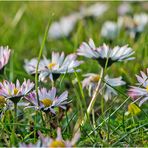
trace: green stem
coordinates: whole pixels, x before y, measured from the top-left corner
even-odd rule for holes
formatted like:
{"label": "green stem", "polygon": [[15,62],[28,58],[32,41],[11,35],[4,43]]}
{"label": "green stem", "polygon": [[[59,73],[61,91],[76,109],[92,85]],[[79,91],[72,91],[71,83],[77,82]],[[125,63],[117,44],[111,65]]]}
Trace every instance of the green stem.
{"label": "green stem", "polygon": [[[95,129],[96,130],[101,127],[104,123],[108,121],[110,117],[111,117],[122,107],[123,107],[124,104],[128,101],[130,97],[128,97],[115,111],[110,114],[110,116],[103,120]],[[93,131],[88,134],[90,135],[94,132]]]}
{"label": "green stem", "polygon": [[[37,99],[38,105],[40,108],[40,102],[38,94],[38,69],[40,61],[44,47],[48,32],[50,24],[50,20],[49,18],[48,24],[45,31],[43,40],[39,51],[38,60],[36,68],[35,79],[35,88]],[[44,121],[42,115],[42,111],[41,114],[40,113],[42,121],[42,122],[44,126]]]}
{"label": "green stem", "polygon": [[55,85],[55,83],[53,79],[52,82],[52,89]]}
{"label": "green stem", "polygon": [[38,105],[39,106],[40,106],[40,102],[38,94],[38,69],[40,61],[44,47],[48,32],[49,28],[50,21],[49,20],[47,27],[45,31],[43,40],[39,51],[38,60],[36,68],[35,79],[35,88],[37,97]]}
{"label": "green stem", "polygon": [[14,117],[13,121],[13,125],[12,138],[12,145],[15,145],[17,141],[16,137],[17,139],[16,134],[16,129],[17,125],[16,127],[17,117],[17,103],[14,103],[14,115],[13,119]]}
{"label": "green stem", "polygon": [[14,103],[14,119],[13,130],[15,134],[16,126],[17,125],[15,125],[17,121],[17,103]]}
{"label": "green stem", "polygon": [[102,97],[101,100],[101,111],[103,115],[104,112],[104,97]]}

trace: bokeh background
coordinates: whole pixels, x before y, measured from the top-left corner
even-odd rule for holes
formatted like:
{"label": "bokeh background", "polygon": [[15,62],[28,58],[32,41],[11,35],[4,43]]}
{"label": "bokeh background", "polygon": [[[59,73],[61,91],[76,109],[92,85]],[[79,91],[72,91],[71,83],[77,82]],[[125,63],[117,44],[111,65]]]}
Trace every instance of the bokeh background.
{"label": "bokeh background", "polygon": [[[58,21],[61,17],[66,16],[74,12],[79,11],[81,7],[88,6],[97,2],[89,2],[80,1],[74,2],[68,2],[64,1],[58,2],[4,2],[0,1],[0,46],[9,46],[12,50],[11,58],[5,70],[6,73],[5,78],[14,82],[17,78],[22,81],[25,78],[30,78],[33,82],[34,77],[28,75],[25,71],[23,67],[25,59],[30,59],[38,56],[40,48],[44,35],[45,29],[50,18],[51,22]],[[98,47],[104,43],[108,44],[112,47],[119,45],[121,46],[127,44],[135,50],[135,60],[113,64],[108,71],[109,76],[117,77],[121,75],[127,83],[126,87],[122,87],[122,91],[125,96],[120,95],[116,102],[110,101],[105,104],[106,109],[110,104],[114,104],[110,111],[105,114],[110,114],[126,99],[127,91],[130,85],[134,85],[136,81],[135,74],[139,74],[140,70],[145,71],[148,66],[148,25],[137,40],[132,39],[123,31],[121,31],[117,38],[111,43],[101,37],[100,33],[102,25],[106,21],[113,21],[117,22],[118,18],[118,14],[117,12],[118,6],[123,2],[104,2],[100,2],[108,4],[109,8],[103,15],[95,19],[89,18],[82,19],[78,21],[74,29],[67,38],[55,39],[47,38],[44,48],[43,54],[50,58],[51,52],[56,51],[60,52],[63,51],[67,54],[75,52],[83,41],[87,42],[92,37]],[[65,89],[69,91],[69,100],[72,100],[71,107],[71,111],[68,118],[73,120],[70,121],[71,127],[67,133],[66,138],[69,138],[72,132],[74,126],[81,112],[79,100],[81,99],[81,95],[78,84],[72,85],[72,80],[75,80],[75,75],[73,74],[57,80],[57,87],[62,93]],[[126,133],[123,128],[116,129],[122,122],[122,117],[128,108],[128,104],[132,101],[129,99],[128,103],[121,109],[117,113],[110,121],[113,131],[117,138]],[[97,62],[83,57],[79,57],[77,58],[86,62],[79,67],[83,70],[79,74],[80,82],[83,78],[82,75],[88,73],[99,73],[100,69]],[[130,2],[132,9],[132,14],[144,12],[148,14],[148,2],[136,1],[138,2]],[[131,145],[141,146],[141,143],[147,143],[142,139],[146,139],[146,134],[135,131],[139,134],[132,133],[126,140],[129,140]],[[89,131],[89,126],[83,131],[79,146],[90,145],[89,136],[87,139],[85,131]],[[26,117],[19,120],[23,123],[33,120],[30,116],[30,112],[24,112],[20,115]],[[145,122],[145,114],[140,114],[137,120],[137,126],[141,122]],[[131,121],[127,119],[126,122],[128,129],[132,131],[133,124],[136,127]],[[19,133],[24,137],[28,134],[24,126]],[[87,91],[84,91],[87,105],[90,101]],[[103,131],[108,131],[108,127],[106,125],[101,127]],[[98,113],[97,116],[98,121],[103,120]],[[66,120],[62,121],[62,126],[67,124]],[[99,97],[96,106],[99,107],[100,99]],[[25,141],[30,143],[33,138]],[[41,84],[49,87],[50,83],[48,84]],[[99,136],[95,136],[97,142]],[[127,147],[127,145],[122,145],[122,140],[120,145]],[[143,110],[147,110],[146,106]],[[77,114],[76,118],[73,117]]]}
{"label": "bokeh background", "polygon": [[[20,75],[28,77],[23,69],[24,59],[30,59],[38,56],[38,54],[41,44],[46,26],[49,19],[53,21],[58,21],[62,16],[66,16],[74,12],[79,11],[82,6],[88,6],[97,2],[86,2],[82,1],[72,2],[66,2],[59,2],[0,2],[0,45],[7,45],[15,51],[11,57],[10,65],[7,69],[10,73],[10,79],[14,79]],[[109,5],[109,9],[100,17],[94,20],[89,18],[80,20],[76,25],[73,31],[68,38],[56,39],[48,39],[45,45],[44,55],[50,56],[51,51],[63,51],[67,53],[75,52],[82,42],[83,41],[88,41],[89,38],[93,38],[97,46],[101,46],[104,42],[110,44],[100,36],[100,31],[103,23],[108,20],[111,21],[117,21],[118,17],[117,9],[121,2],[118,2],[102,2]],[[114,73],[114,76],[119,73],[128,79],[128,81],[132,81],[131,77],[134,77],[134,74],[146,68],[148,64],[148,38],[147,34],[148,32],[147,27],[136,42],[131,39],[123,32],[114,40],[111,46],[129,44],[136,52],[136,60],[123,64],[122,62],[122,68],[120,63],[112,66],[111,74]],[[133,13],[148,12],[148,2],[130,2],[133,9]],[[97,72],[97,68],[93,65],[97,66],[97,62],[91,60],[91,62],[87,59],[85,65],[82,65],[83,72]],[[84,66],[88,64],[90,66]]]}

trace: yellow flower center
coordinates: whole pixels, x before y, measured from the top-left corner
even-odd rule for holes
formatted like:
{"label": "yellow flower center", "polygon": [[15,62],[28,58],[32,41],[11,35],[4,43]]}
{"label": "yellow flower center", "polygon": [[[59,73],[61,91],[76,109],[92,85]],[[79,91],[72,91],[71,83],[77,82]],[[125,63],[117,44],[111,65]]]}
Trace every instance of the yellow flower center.
{"label": "yellow flower center", "polygon": [[4,107],[4,106],[6,102],[5,98],[2,96],[0,96],[0,107]]}
{"label": "yellow flower center", "polygon": [[98,74],[97,76],[93,76],[91,79],[92,82],[98,82],[100,78],[100,76]]}
{"label": "yellow flower center", "polygon": [[148,84],[146,87],[146,91],[148,92]]}
{"label": "yellow flower center", "polygon": [[17,95],[19,91],[16,87],[14,90],[14,95]]}
{"label": "yellow flower center", "polygon": [[51,106],[53,101],[51,99],[47,98],[46,98],[42,100],[41,99],[41,104],[42,102],[44,106],[47,107]]}
{"label": "yellow flower center", "polygon": [[66,147],[65,143],[62,141],[58,140],[54,140],[54,142],[53,140],[49,146],[50,147]]}
{"label": "yellow flower center", "polygon": [[57,64],[55,63],[50,63],[49,65],[48,63],[48,68],[51,69]]}

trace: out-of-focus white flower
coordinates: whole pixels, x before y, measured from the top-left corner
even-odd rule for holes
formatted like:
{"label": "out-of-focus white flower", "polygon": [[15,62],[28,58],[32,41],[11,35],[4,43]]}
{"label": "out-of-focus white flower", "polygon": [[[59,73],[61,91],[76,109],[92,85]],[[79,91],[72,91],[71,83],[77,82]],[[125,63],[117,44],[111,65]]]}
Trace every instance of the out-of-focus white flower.
{"label": "out-of-focus white flower", "polygon": [[3,69],[4,66],[8,63],[10,55],[10,50],[7,45],[6,47],[0,46],[0,70]]}
{"label": "out-of-focus white flower", "polygon": [[[110,78],[107,74],[104,79],[105,83],[104,83],[100,86],[102,87],[100,92],[102,96],[103,94],[104,96],[105,101],[107,101],[113,97],[113,96],[117,96],[118,94],[116,90],[113,88],[119,86],[127,84],[122,80],[122,77],[112,78]],[[83,76],[87,77],[83,80],[82,84],[83,88],[87,88],[89,91],[89,96],[92,96],[92,92],[96,89],[98,82],[100,78],[99,75],[91,73],[89,73]]]}
{"label": "out-of-focus white flower", "polygon": [[89,95],[90,96],[92,96],[92,93],[95,89],[100,78],[100,76],[96,74],[93,73],[89,73],[84,75],[85,78],[82,82],[82,86],[84,90],[84,88],[88,89]]}
{"label": "out-of-focus white flower", "polygon": [[135,14],[133,20],[135,21],[136,27],[138,32],[142,32],[144,29],[147,24],[148,26],[148,15],[145,13],[141,13],[139,14]]}
{"label": "out-of-focus white flower", "polygon": [[128,93],[130,97],[134,99],[135,100],[139,100],[140,98],[139,106],[140,106],[147,101],[148,101],[148,67],[147,70],[147,74],[145,74],[145,73],[141,71],[141,76],[137,75],[136,75],[138,83],[137,85],[139,86],[131,86],[130,90],[129,88],[129,93]]}
{"label": "out-of-focus white flower", "polygon": [[106,45],[107,44],[102,44],[104,45],[97,48],[94,43],[92,39],[90,39],[88,44],[84,42],[82,43],[80,47],[77,51],[77,53],[78,55],[90,58],[92,58],[98,61],[101,66],[104,67],[106,66],[106,62],[107,63],[107,67],[111,66],[114,62],[121,61],[133,60],[134,58],[135,57],[131,57],[134,53],[133,49],[129,47],[127,46],[129,45],[121,46],[123,47],[117,46],[116,45],[113,49]]}
{"label": "out-of-focus white flower", "polygon": [[118,14],[121,16],[127,15],[126,14],[131,12],[132,10],[132,9],[131,5],[127,2],[123,2],[123,3],[119,5],[118,10]]}
{"label": "out-of-focus white flower", "polygon": [[56,107],[60,107],[64,109],[65,107],[64,105],[68,103],[67,101],[68,93],[67,91],[63,92],[58,98],[56,95],[56,88],[53,88],[50,90],[48,92],[46,88],[43,88],[38,90],[38,93],[40,104],[39,108],[38,107],[37,96],[35,91],[30,93],[26,98],[26,100],[27,100],[32,104],[26,108],[30,108],[40,109],[45,112],[50,111],[53,113],[55,113],[54,108]]}
{"label": "out-of-focus white flower", "polygon": [[9,81],[5,80],[1,83],[0,81],[0,96],[11,100],[12,102],[17,103],[19,100],[30,92],[34,86],[34,83],[30,82],[30,80],[26,80],[28,81],[24,80],[24,81],[21,86],[21,84],[20,83],[18,79],[16,82],[16,84],[11,83],[13,82],[7,82]]}
{"label": "out-of-focus white flower", "polygon": [[107,11],[108,7],[108,5],[106,4],[100,3],[96,3],[92,5],[89,5],[91,6],[81,8],[81,13],[83,17],[92,17],[90,16],[94,17],[97,17],[102,16],[105,11]]}
{"label": "out-of-focus white flower", "polygon": [[75,134],[71,140],[64,140],[62,136],[61,129],[59,128],[57,128],[57,135],[56,139],[55,139],[48,137],[44,137],[39,131],[38,133],[40,137],[40,138],[36,144],[27,144],[29,145],[22,143],[18,146],[21,148],[25,147],[28,148],[33,147],[37,147],[46,148],[44,147],[52,148],[59,147],[59,148],[63,147],[70,148],[74,147],[76,143],[79,139],[80,137],[80,133],[79,131],[76,133]]}
{"label": "out-of-focus white flower", "polygon": [[[61,54],[57,52],[52,52],[52,56],[51,59],[47,59],[46,57],[40,61],[38,70],[39,74],[39,79],[42,81],[46,81],[49,77],[51,81],[55,80],[62,74],[68,73],[72,73],[76,70],[73,69],[75,68],[84,62],[76,60],[77,57],[76,54],[70,54],[65,57],[63,51]],[[26,71],[27,71],[31,74],[35,74],[37,61],[36,59],[32,59],[31,61],[26,63],[24,67],[25,67]],[[79,71],[79,68],[78,70],[75,71]]]}
{"label": "out-of-focus white flower", "polygon": [[148,23],[148,15],[146,13],[142,13],[140,14],[136,14],[132,17],[134,18],[128,16],[120,17],[118,19],[118,25],[120,28],[123,27],[127,30],[127,32],[130,36],[131,38],[135,38],[138,34],[144,31],[145,27]]}
{"label": "out-of-focus white flower", "polygon": [[104,23],[102,28],[101,31],[101,36],[107,39],[112,40],[116,38],[117,37],[119,32],[119,28],[117,23],[110,21],[108,21]]}
{"label": "out-of-focus white flower", "polygon": [[[31,59],[30,61],[26,59],[25,62],[24,67],[25,71],[29,74],[35,74],[36,72],[36,68],[38,61],[38,59],[36,58]],[[42,60],[40,60],[38,69],[39,73],[42,69],[44,65],[44,61]]]}
{"label": "out-of-focus white flower", "polygon": [[75,26],[78,20],[82,18],[81,14],[79,13],[74,13],[68,16],[62,17],[59,22],[57,21],[58,22],[53,22],[50,27],[49,32],[49,38],[57,39],[58,38],[64,37],[68,37],[70,33],[71,33]]}

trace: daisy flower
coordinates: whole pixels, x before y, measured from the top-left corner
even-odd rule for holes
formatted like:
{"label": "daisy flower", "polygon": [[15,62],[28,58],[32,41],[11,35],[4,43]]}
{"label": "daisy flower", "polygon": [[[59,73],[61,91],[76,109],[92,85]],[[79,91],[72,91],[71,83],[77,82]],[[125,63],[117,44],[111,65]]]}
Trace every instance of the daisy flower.
{"label": "daisy flower", "polygon": [[2,70],[4,66],[8,63],[10,55],[10,50],[7,45],[6,47],[1,46],[0,49],[0,70]]}
{"label": "daisy flower", "polygon": [[28,100],[31,104],[28,108],[32,108],[39,109],[45,112],[52,111],[50,112],[55,113],[54,109],[55,107],[59,107],[65,109],[65,104],[69,103],[67,101],[68,93],[67,91],[63,92],[60,96],[56,96],[56,88],[53,87],[52,89],[48,91],[46,88],[42,88],[38,90],[38,95],[40,103],[39,107],[38,108],[37,96],[35,91],[30,93],[27,97],[26,95],[26,100]]}
{"label": "daisy flower", "polygon": [[[122,79],[122,77],[112,78],[110,78],[107,74],[104,79],[105,83],[102,84],[100,92],[102,96],[103,92],[104,93],[104,97],[105,101],[107,101],[113,97],[111,96],[117,96],[118,94],[116,90],[113,88],[116,87],[121,86],[126,84]],[[100,78],[100,76],[96,74],[90,73],[89,73],[85,75],[84,74],[85,78],[82,83],[83,88],[85,88],[89,90],[89,96],[92,96],[92,92],[96,89],[98,82]]]}
{"label": "daisy flower", "polygon": [[46,147],[52,148],[57,147],[62,147],[73,148],[71,147],[75,146],[76,142],[78,141],[80,137],[80,133],[79,131],[76,133],[75,134],[71,140],[64,140],[62,136],[61,129],[59,128],[57,128],[57,135],[56,139],[55,139],[48,137],[44,137],[39,131],[38,133],[40,138],[37,142],[36,144],[28,144],[28,145],[23,143],[18,146],[21,147],[28,147],[26,148],[33,147],[43,147],[41,148]]}
{"label": "daisy flower", "polygon": [[[61,74],[72,73],[75,71],[74,69],[82,63],[84,62],[76,60],[76,57],[78,57],[74,54],[67,55],[65,58],[64,53],[63,51],[61,54],[57,52],[52,52],[52,56],[51,59],[46,59],[48,58],[44,57],[39,64],[38,73],[39,71],[39,80],[43,81],[47,81],[49,78],[52,81],[56,80]],[[36,60],[35,58],[28,63],[25,64],[25,69],[31,74],[35,74],[37,61]],[[79,70],[75,70],[77,71],[79,71]]]}
{"label": "daisy flower", "polygon": [[28,81],[24,80],[24,81],[21,86],[21,84],[20,83],[18,79],[16,82],[16,84],[12,83],[13,82],[9,82],[6,80],[2,81],[4,82],[0,82],[0,96],[11,100],[13,103],[17,103],[19,100],[30,92],[34,86],[34,83],[30,82],[30,80],[26,80]]}
{"label": "daisy flower", "polygon": [[148,15],[144,13],[140,13],[142,14],[136,14],[132,17],[134,18],[128,16],[120,17],[118,19],[118,25],[120,28],[123,27],[127,30],[127,33],[131,36],[129,37],[134,38],[138,36],[139,34],[139,33],[143,32],[145,28],[148,23]]}
{"label": "daisy flower", "polygon": [[49,29],[49,38],[57,39],[63,37],[68,37],[69,35],[73,30],[78,20],[81,19],[81,14],[79,13],[74,13],[68,16],[66,16],[61,18],[60,21],[54,22],[52,23]]}
{"label": "daisy flower", "polygon": [[101,36],[107,39],[112,40],[116,38],[119,32],[119,29],[117,23],[110,21],[108,21],[104,23],[102,28],[101,31]]}
{"label": "daisy flower", "polygon": [[[34,58],[30,60],[26,59],[25,61],[24,68],[27,73],[33,75],[36,73],[36,65],[37,67],[38,59],[36,58]],[[43,66],[44,66],[44,64],[43,60],[40,60],[40,61],[38,69],[39,73],[41,71]]]}
{"label": "daisy flower", "polygon": [[103,15],[105,11],[106,12],[108,8],[108,5],[101,3],[96,3],[87,7],[82,7],[80,11],[83,17],[99,17]]}
{"label": "daisy flower", "polygon": [[120,6],[119,4],[118,10],[118,14],[121,16],[123,16],[131,12],[132,10],[132,9],[131,5],[127,2],[123,2]]}
{"label": "daisy flower", "polygon": [[129,45],[121,46],[123,47],[117,46],[116,45],[113,49],[106,45],[107,44],[102,44],[104,45],[97,48],[95,45],[93,40],[91,39],[90,39],[88,44],[84,42],[82,43],[80,47],[77,51],[77,53],[78,55],[90,58],[92,58],[98,61],[100,65],[101,65],[104,69],[107,62],[107,67],[111,66],[114,62],[121,61],[133,60],[134,58],[135,57],[131,57],[134,53],[133,49],[129,47],[127,46]]}
{"label": "daisy flower", "polygon": [[148,100],[148,67],[147,70],[147,74],[145,74],[145,73],[141,71],[141,76],[137,75],[136,76],[138,82],[137,86],[131,86],[131,88],[130,88],[128,93],[131,98],[137,101],[140,100],[139,105],[140,106]]}
{"label": "daisy flower", "polygon": [[121,86],[126,84],[127,83],[123,81],[121,76],[116,78],[110,78],[107,74],[104,79],[105,80],[105,84],[104,88],[105,86],[104,90],[105,88],[104,97],[105,101],[111,100],[112,96],[117,96],[118,94],[116,90],[113,88],[116,87]]}

